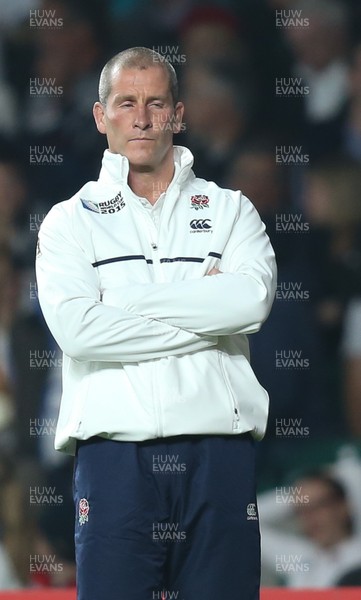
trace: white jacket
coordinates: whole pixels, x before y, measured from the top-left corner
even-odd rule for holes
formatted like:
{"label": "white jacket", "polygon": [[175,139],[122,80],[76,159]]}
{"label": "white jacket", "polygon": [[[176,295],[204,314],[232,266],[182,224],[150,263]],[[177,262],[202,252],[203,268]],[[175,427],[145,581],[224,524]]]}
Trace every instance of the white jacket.
{"label": "white jacket", "polygon": [[[196,178],[192,170],[193,158],[188,149],[174,146],[175,172],[172,182],[153,207],[147,201],[136,196],[127,184],[129,163],[124,156],[105,151],[99,181],[87,183],[73,198],[55,205],[47,215],[40,229],[37,262],[37,276],[39,301],[49,328],[63,352],[63,392],[55,442],[55,448],[74,453],[75,440],[101,434],[115,440],[133,441],[184,434],[236,434],[251,431],[257,439],[263,436],[267,421],[268,395],[258,382],[250,366],[246,334],[258,331],[270,311],[276,287],[274,254],[264,227],[255,208],[241,193],[219,188],[215,183]],[[212,267],[218,267],[224,273],[206,277]]]}

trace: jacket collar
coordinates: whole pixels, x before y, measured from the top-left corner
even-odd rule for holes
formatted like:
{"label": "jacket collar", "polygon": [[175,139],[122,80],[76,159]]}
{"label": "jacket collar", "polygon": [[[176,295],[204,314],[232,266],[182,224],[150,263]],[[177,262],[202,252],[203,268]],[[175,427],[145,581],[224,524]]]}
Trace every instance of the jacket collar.
{"label": "jacket collar", "polygon": [[[104,152],[99,179],[99,183],[127,185],[129,169],[129,163],[127,158],[120,154],[111,153],[108,149]],[[189,149],[182,146],[174,146],[174,156],[175,170],[173,179],[171,183],[172,187],[176,182],[179,186],[190,177],[194,175],[191,169],[193,164],[194,159],[192,154]]]}

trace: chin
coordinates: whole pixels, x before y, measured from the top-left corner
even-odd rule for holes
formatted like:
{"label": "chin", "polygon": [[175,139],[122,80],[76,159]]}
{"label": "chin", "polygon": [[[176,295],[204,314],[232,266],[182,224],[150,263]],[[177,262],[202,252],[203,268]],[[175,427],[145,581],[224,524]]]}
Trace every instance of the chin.
{"label": "chin", "polygon": [[134,155],[130,152],[127,156],[129,162],[132,167],[148,169],[151,170],[154,166],[154,161],[150,156],[145,153],[142,156],[138,155]]}
{"label": "chin", "polygon": [[124,156],[126,156],[130,164],[131,165],[135,167],[143,167],[141,166],[147,167],[147,166],[151,167],[152,163],[152,162],[148,157],[144,157],[134,156],[130,154],[128,154]]}

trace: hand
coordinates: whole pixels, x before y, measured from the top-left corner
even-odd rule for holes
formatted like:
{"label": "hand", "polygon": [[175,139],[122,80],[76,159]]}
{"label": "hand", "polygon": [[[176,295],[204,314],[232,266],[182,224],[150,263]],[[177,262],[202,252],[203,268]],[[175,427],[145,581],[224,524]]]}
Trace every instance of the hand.
{"label": "hand", "polygon": [[207,276],[216,275],[221,273],[223,272],[218,269],[214,267],[207,273]]}

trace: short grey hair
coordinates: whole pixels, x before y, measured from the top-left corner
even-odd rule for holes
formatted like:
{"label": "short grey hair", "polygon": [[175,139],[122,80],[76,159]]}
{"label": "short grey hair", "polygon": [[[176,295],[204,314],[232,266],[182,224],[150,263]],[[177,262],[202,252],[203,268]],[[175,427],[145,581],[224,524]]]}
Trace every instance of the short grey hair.
{"label": "short grey hair", "polygon": [[114,73],[122,68],[129,69],[133,68],[142,70],[154,66],[160,66],[168,74],[170,91],[175,105],[178,99],[178,82],[176,73],[173,66],[159,53],[149,48],[143,47],[133,47],[120,52],[114,56],[106,63],[101,72],[99,83],[99,101],[105,106],[111,91]]}

